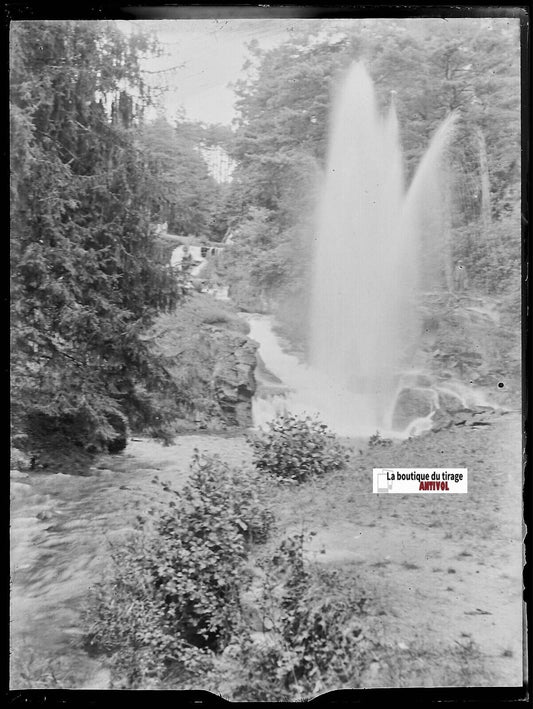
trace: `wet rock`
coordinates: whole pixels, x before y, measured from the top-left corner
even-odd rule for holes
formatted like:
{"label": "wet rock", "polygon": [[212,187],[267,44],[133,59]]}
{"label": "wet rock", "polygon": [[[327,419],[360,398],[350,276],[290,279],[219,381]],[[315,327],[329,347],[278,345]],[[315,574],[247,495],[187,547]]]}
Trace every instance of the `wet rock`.
{"label": "wet rock", "polygon": [[414,420],[428,416],[434,409],[435,394],[433,390],[425,388],[414,388],[404,388],[398,395],[395,407],[392,422],[393,429],[400,431],[404,429]]}
{"label": "wet rock", "polygon": [[453,422],[452,415],[443,409],[438,409],[435,413],[433,417],[432,424],[432,431],[436,432],[452,426]]}
{"label": "wet rock", "polygon": [[496,411],[494,407],[490,406],[476,405],[477,406],[472,406],[468,407],[470,412],[474,414],[482,414],[493,413]]}
{"label": "wet rock", "polygon": [[107,449],[109,453],[114,454],[121,452],[126,448],[129,435],[128,422],[125,416],[121,414],[113,412],[106,415],[106,417],[114,432],[113,436],[107,443]]}
{"label": "wet rock", "polygon": [[460,397],[456,395],[451,392],[446,392],[439,390],[438,393],[438,397],[439,405],[440,409],[446,412],[453,413],[460,411],[464,408],[464,404]]}
{"label": "wet rock", "polygon": [[222,351],[214,370],[213,383],[216,399],[222,412],[224,420],[230,425],[245,427],[252,425],[251,402],[256,389],[254,371],[256,363],[256,352],[258,345],[247,337],[219,339],[219,346]]}

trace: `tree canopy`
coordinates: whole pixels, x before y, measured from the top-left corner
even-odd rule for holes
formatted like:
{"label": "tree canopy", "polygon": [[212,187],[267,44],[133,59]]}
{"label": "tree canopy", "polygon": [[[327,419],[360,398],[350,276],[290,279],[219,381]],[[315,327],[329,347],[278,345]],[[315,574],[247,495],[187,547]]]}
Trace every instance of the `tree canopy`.
{"label": "tree canopy", "polygon": [[140,140],[147,152],[147,166],[150,172],[157,176],[158,184],[151,207],[154,218],[160,222],[167,222],[169,231],[176,234],[195,234],[199,236],[207,236],[210,231],[210,222],[213,211],[213,207],[218,195],[218,186],[210,175],[206,163],[199,150],[202,143],[202,134],[200,130],[193,130],[193,126],[178,120],[173,128],[165,117],[160,116],[153,121],[144,125],[140,135]]}
{"label": "tree canopy", "polygon": [[11,228],[13,411],[15,428],[34,416],[60,421],[63,428],[80,431],[98,447],[113,437],[113,427],[125,417],[158,427],[166,415],[150,393],[169,386],[165,373],[138,337],[157,311],[174,307],[179,293],[175,275],[153,258],[153,238],[150,227],[153,196],[157,188],[157,175],[147,167],[147,157],[135,139],[148,101],[139,66],[139,57],[153,48],[152,39],[138,32],[127,37],[111,22],[76,22],[30,21],[11,24]]}
{"label": "tree canopy", "polygon": [[[477,288],[499,291],[515,281],[519,269],[520,125],[520,89],[518,25],[512,21],[475,19],[440,21],[371,20],[347,26],[338,21],[337,32],[319,22],[313,31],[298,33],[281,45],[264,51],[251,42],[245,77],[236,84],[238,114],[231,156],[238,161],[227,202],[228,224],[237,235],[233,270],[250,274],[248,291],[259,290],[267,277],[271,293],[281,303],[289,290],[304,292],[309,274],[314,205],[326,154],[328,117],[337,78],[352,60],[363,60],[373,78],[382,109],[388,108],[393,92],[399,120],[406,175],[409,181],[439,123],[453,110],[458,113],[451,154],[453,176],[452,217],[454,257],[463,259]],[[269,265],[260,280],[255,276],[267,252]],[[247,248],[251,227],[260,251]]]}

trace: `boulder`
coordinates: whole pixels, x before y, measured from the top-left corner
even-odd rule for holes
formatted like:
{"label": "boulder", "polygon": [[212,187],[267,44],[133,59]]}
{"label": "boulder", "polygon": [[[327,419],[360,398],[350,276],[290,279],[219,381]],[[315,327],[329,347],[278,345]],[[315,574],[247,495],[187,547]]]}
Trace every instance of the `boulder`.
{"label": "boulder", "polygon": [[107,421],[114,431],[114,435],[108,440],[106,445],[109,453],[114,454],[121,452],[126,448],[128,440],[129,430],[127,418],[123,415],[116,412],[108,412],[106,416]]}
{"label": "boulder", "polygon": [[392,426],[394,430],[401,431],[405,429],[414,420],[428,416],[434,409],[435,393],[432,389],[411,387],[402,389],[397,398],[392,420]]}
{"label": "boulder", "polygon": [[435,413],[432,420],[432,431],[436,432],[449,427],[453,426],[453,418],[451,414],[446,411],[442,409],[438,409]]}
{"label": "boulder", "polygon": [[452,392],[438,390],[438,394],[439,408],[447,412],[452,413],[458,412],[464,408],[464,403],[460,397]]}

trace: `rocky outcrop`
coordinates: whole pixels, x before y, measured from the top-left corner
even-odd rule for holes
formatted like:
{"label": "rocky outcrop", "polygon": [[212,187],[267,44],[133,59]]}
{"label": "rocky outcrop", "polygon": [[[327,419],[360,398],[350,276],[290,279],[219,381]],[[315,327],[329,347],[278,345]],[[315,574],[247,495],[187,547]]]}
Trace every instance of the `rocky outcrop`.
{"label": "rocky outcrop", "polygon": [[435,393],[432,389],[419,387],[405,388],[400,392],[396,401],[392,422],[393,429],[399,431],[405,430],[408,425],[415,420],[420,418],[427,417],[435,408]]}
{"label": "rocky outcrop", "polygon": [[256,387],[254,372],[256,364],[256,352],[258,345],[253,341],[244,336],[238,337],[220,333],[218,339],[219,356],[217,360],[213,374],[213,389],[224,420],[230,426],[248,427],[252,425],[252,409],[251,405]]}
{"label": "rocky outcrop", "polygon": [[498,409],[488,406],[474,406],[472,407],[467,407],[451,412],[441,408],[435,412],[432,422],[432,432],[436,432],[454,426],[484,426],[491,425],[497,418],[510,412],[503,409]]}
{"label": "rocky outcrop", "polygon": [[144,338],[164,364],[169,375],[176,384],[177,402],[176,431],[208,430],[214,431],[237,427],[248,427],[252,425],[252,400],[256,389],[255,372],[257,344],[248,338],[249,325],[239,314],[231,302],[215,300],[210,294],[196,293],[188,296],[175,312],[161,315]]}

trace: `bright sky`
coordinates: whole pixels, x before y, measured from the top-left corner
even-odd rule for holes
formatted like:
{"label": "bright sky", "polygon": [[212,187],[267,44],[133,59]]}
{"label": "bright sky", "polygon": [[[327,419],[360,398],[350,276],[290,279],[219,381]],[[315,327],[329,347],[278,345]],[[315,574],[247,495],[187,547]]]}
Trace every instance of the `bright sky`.
{"label": "bright sky", "polygon": [[[138,25],[153,31],[156,35],[164,52],[163,56],[146,60],[144,68],[148,71],[147,80],[161,87],[166,86],[168,90],[162,97],[163,107],[170,120],[174,119],[179,109],[184,109],[187,118],[208,123],[220,123],[229,125],[236,114],[234,108],[235,95],[229,85],[243,75],[242,68],[249,53],[245,45],[255,38],[263,49],[269,49],[282,43],[298,32],[320,26],[331,37],[355,24],[366,26],[369,31],[380,20],[354,19],[311,19],[294,17],[287,19],[167,19],[119,21],[118,25],[127,31]],[[402,20],[406,30],[413,31],[419,23],[451,22],[456,24],[458,31],[469,18],[445,19],[409,19]],[[510,21],[507,19],[487,20],[489,30],[493,23]]]}
{"label": "bright sky", "polygon": [[185,109],[186,117],[208,123],[230,124],[235,115],[233,104],[235,96],[228,84],[235,81],[242,73],[242,67],[248,55],[246,44],[253,39],[257,39],[261,47],[267,49],[275,46],[289,38],[292,32],[303,29],[304,25],[317,21],[302,19],[295,20],[273,19],[229,19],[182,20],[149,20],[121,21],[120,25],[142,24],[155,32],[166,54],[158,58],[151,58],[144,67],[151,72],[178,66],[172,71],[149,75],[158,85],[165,85],[169,88],[164,98],[164,107],[170,119],[174,118],[180,106]]}

